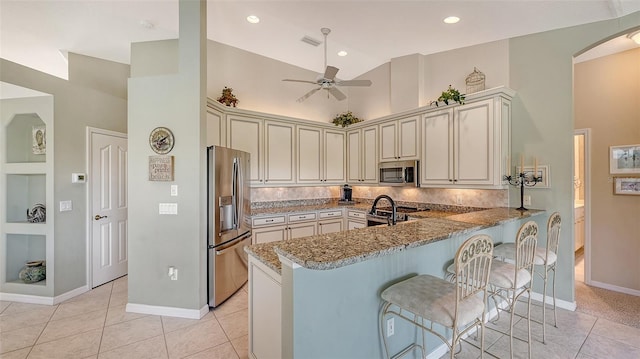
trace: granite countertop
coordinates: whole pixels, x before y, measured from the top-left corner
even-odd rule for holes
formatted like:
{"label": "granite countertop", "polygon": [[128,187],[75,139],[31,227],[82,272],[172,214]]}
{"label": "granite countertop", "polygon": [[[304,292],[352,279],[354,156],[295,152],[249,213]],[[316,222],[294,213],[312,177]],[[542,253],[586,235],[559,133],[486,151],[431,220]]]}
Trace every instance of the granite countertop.
{"label": "granite countertop", "polygon": [[372,204],[366,203],[338,204],[337,201],[327,202],[327,203],[307,205],[300,205],[281,207],[279,207],[252,209],[250,215],[251,217],[255,217],[268,215],[285,214],[316,211],[321,210],[340,209],[345,208],[366,211],[370,210]]}
{"label": "granite countertop", "polygon": [[244,250],[280,274],[281,266],[278,254],[305,268],[319,270],[333,269],[406,249],[420,246],[459,235],[521,219],[543,214],[543,210],[531,210],[524,212],[511,208],[495,208],[480,211],[460,214],[448,212],[449,216],[443,218],[445,212],[431,211],[411,213],[423,219],[400,223],[395,226],[377,226],[320,235],[248,246]]}

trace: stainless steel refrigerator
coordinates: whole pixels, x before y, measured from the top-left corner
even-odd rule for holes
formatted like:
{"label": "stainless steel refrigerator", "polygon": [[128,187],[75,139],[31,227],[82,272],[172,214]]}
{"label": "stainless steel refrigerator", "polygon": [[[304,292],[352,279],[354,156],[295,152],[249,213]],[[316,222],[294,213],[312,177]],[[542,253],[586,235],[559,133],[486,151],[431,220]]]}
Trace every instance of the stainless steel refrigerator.
{"label": "stainless steel refrigerator", "polygon": [[250,168],[249,162],[250,158],[250,153],[217,146],[212,146],[207,148],[208,176],[208,228],[207,232],[208,258],[208,300],[209,306],[214,307],[219,305],[232,295],[247,282],[248,274],[248,257],[244,251],[244,247],[251,244],[251,234],[250,227],[245,220],[250,208],[249,172]]}

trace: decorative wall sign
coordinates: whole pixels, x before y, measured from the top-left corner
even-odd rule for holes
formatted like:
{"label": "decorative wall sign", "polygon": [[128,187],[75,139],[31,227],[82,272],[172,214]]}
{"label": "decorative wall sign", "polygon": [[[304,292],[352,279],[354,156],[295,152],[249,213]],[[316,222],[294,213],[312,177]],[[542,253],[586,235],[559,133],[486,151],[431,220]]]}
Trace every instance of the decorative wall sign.
{"label": "decorative wall sign", "polygon": [[635,145],[615,146],[610,146],[610,174],[640,174],[640,143]]}
{"label": "decorative wall sign", "polygon": [[40,155],[46,154],[46,126],[32,126],[32,153]]}
{"label": "decorative wall sign", "polygon": [[640,195],[640,177],[614,177],[614,194],[621,195]]}
{"label": "decorative wall sign", "polygon": [[[534,174],[534,170],[536,170],[535,176],[542,179],[536,186],[531,188],[550,188],[549,173],[549,165],[537,165],[537,168],[533,166],[524,166],[524,171],[526,179],[532,179]],[[521,173],[521,167],[517,165],[516,169],[517,173]]]}
{"label": "decorative wall sign", "polygon": [[174,156],[149,156],[149,181],[174,181]]}

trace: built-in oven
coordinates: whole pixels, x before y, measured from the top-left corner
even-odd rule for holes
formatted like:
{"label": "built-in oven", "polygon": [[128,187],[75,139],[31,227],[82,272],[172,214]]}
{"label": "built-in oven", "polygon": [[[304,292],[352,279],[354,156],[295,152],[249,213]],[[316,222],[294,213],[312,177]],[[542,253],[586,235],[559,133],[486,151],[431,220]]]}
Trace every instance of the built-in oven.
{"label": "built-in oven", "polygon": [[404,186],[419,187],[419,161],[415,160],[410,161],[404,161],[382,162],[379,165],[379,185],[396,186]]}

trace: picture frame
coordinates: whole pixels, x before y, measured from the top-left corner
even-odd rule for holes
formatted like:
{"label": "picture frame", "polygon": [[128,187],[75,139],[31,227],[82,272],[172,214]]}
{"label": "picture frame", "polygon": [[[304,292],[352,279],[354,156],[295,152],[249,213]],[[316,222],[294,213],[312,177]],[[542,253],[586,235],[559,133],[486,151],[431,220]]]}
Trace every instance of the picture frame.
{"label": "picture frame", "polygon": [[46,126],[32,126],[32,153],[38,155],[42,155],[46,154]]}
{"label": "picture frame", "polygon": [[158,155],[156,156],[149,156],[149,181],[174,181],[174,156]]}
{"label": "picture frame", "polygon": [[[550,174],[550,170],[548,165],[538,165],[537,170],[536,177],[540,177],[541,181],[534,186],[528,188],[532,189],[539,188],[550,188],[550,182],[549,178]],[[531,181],[533,177],[535,166],[525,166],[523,171],[520,166],[516,166],[516,172],[520,173],[524,172],[527,180]]]}
{"label": "picture frame", "polygon": [[633,145],[610,146],[610,154],[609,158],[610,164],[610,174],[640,174],[640,144]]}
{"label": "picture frame", "polygon": [[640,196],[640,177],[618,176],[620,177],[614,177],[614,195],[636,195]]}

